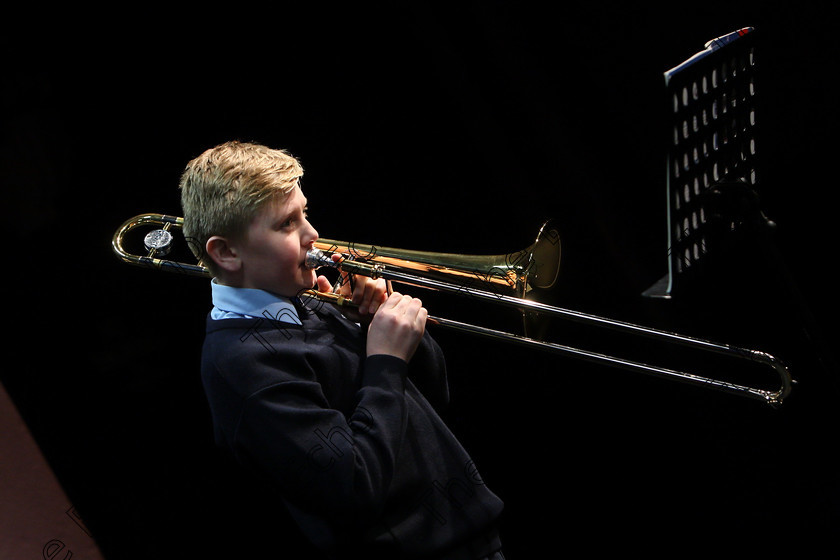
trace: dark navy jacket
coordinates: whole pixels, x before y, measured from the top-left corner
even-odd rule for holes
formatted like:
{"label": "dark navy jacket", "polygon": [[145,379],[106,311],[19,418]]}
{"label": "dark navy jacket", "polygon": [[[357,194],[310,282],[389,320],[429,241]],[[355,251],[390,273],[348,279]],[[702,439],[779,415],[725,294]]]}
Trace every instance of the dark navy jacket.
{"label": "dark navy jacket", "polygon": [[[501,500],[487,488],[471,459],[434,409],[447,405],[448,391],[444,358],[439,347],[427,333],[410,364],[389,355],[365,357],[365,332],[329,306],[302,314],[303,326],[275,322],[268,318],[208,320],[202,359],[202,377],[213,419],[216,441],[247,468],[272,483],[305,534],[315,545],[344,559],[363,554],[370,558],[447,558],[445,551],[461,547],[457,558],[478,558],[500,548],[494,528],[503,507]],[[464,546],[474,552],[463,556]]]}

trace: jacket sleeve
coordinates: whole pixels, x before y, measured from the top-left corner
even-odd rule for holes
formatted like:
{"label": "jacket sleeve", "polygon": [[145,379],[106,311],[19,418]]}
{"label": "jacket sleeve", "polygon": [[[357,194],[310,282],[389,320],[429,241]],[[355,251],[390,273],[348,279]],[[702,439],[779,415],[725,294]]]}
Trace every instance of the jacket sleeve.
{"label": "jacket sleeve", "polygon": [[443,411],[449,404],[450,398],[446,364],[443,352],[437,342],[431,337],[427,330],[414,356],[409,364],[408,371],[409,377],[434,408],[439,412]]}
{"label": "jacket sleeve", "polygon": [[349,417],[329,407],[318,382],[299,376],[281,376],[280,381],[263,388],[245,398],[233,438],[233,451],[242,462],[268,474],[286,499],[296,508],[328,518],[339,524],[365,523],[379,514],[395,472],[395,462],[406,434],[407,413],[405,395],[407,364],[394,356],[370,356],[364,361],[363,384],[356,394],[356,405]]}

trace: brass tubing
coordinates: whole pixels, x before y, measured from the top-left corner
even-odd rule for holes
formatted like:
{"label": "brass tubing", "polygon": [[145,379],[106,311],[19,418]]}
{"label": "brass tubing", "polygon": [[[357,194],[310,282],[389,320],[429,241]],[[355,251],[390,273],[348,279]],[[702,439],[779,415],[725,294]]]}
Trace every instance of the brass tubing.
{"label": "brass tubing", "polygon": [[[458,331],[575,357],[584,360],[670,379],[763,401],[777,408],[791,392],[793,380],[789,371],[777,358],[765,352],[746,349],[544,304],[521,297],[533,287],[548,287],[554,283],[559,265],[559,244],[553,231],[543,237],[544,225],[534,244],[521,252],[494,256],[429,253],[320,240],[306,258],[311,269],[326,266],[353,273],[456,294],[480,301],[598,326],[753,362],[772,367],[779,377],[780,385],[777,391],[757,388],[634,361],[434,316],[428,318],[431,324]],[[155,248],[142,257],[125,250],[124,238],[133,229],[146,225],[159,226],[166,230],[183,227],[183,218],[152,213],[138,215],[124,222],[113,236],[112,247],[116,255],[126,263],[194,276],[210,277],[205,266],[158,258]],[[306,295],[337,305],[354,305],[342,296],[309,290]],[[327,255],[331,251],[342,253],[343,259],[336,263]],[[474,286],[489,286],[491,291]]]}

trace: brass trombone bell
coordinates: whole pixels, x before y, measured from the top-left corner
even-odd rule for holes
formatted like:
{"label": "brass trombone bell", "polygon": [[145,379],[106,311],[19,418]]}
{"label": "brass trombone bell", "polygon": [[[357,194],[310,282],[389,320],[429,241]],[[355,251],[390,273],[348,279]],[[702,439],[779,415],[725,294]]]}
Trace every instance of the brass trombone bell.
{"label": "brass trombone bell", "polygon": [[[771,368],[778,377],[779,386],[775,389],[765,389],[598,353],[511,333],[434,316],[429,317],[429,323],[457,331],[569,356],[591,362],[712,389],[765,402],[776,408],[790,393],[794,382],[788,369],[777,358],[763,351],[746,349],[544,304],[524,297],[533,288],[549,288],[555,283],[559,270],[560,246],[558,234],[544,225],[533,244],[520,252],[491,256],[422,252],[320,239],[307,256],[307,266],[337,268],[349,274],[359,274],[469,297],[477,301],[518,309],[523,313],[565,319],[694,349]],[[170,249],[172,230],[182,227],[183,218],[157,214],[143,214],[125,221],[113,236],[112,247],[117,256],[126,263],[195,276],[210,276],[205,266],[159,258]],[[147,253],[143,255],[132,254],[125,249],[125,236],[134,229],[145,225],[160,226],[145,237]],[[303,295],[337,305],[353,305],[336,294],[309,290]],[[329,256],[337,252],[342,258],[337,263]]]}
{"label": "brass trombone bell", "polygon": [[[511,293],[522,297],[534,288],[547,289],[554,285],[558,276],[560,259],[560,241],[556,230],[546,230],[547,223],[540,230],[533,244],[518,252],[495,255],[468,255],[448,253],[434,253],[354,243],[329,239],[316,240],[315,248],[325,252],[349,255],[355,261],[373,261],[392,270],[399,270],[428,277],[458,281],[465,285],[479,283],[504,293]],[[182,229],[184,218],[161,214],[142,214],[125,221],[118,229],[112,239],[112,247],[117,256],[126,263],[197,276],[209,276],[208,270],[203,265],[160,259],[171,251],[174,240],[172,229]],[[144,242],[147,252],[144,256],[132,253],[125,248],[125,239],[129,232],[143,226],[159,226],[145,235]],[[199,247],[192,254],[201,254],[204,249]],[[186,239],[187,246],[192,242]]]}

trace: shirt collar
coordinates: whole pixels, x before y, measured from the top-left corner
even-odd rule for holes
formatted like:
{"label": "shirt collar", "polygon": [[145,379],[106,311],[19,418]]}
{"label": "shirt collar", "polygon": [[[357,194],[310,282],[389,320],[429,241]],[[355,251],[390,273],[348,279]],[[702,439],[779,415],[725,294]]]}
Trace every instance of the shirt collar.
{"label": "shirt collar", "polygon": [[212,319],[243,318],[266,318],[276,321],[300,325],[302,324],[295,308],[288,298],[281,297],[266,291],[257,289],[232,287],[218,283],[215,278],[211,282],[211,291],[213,307],[211,314]]}

